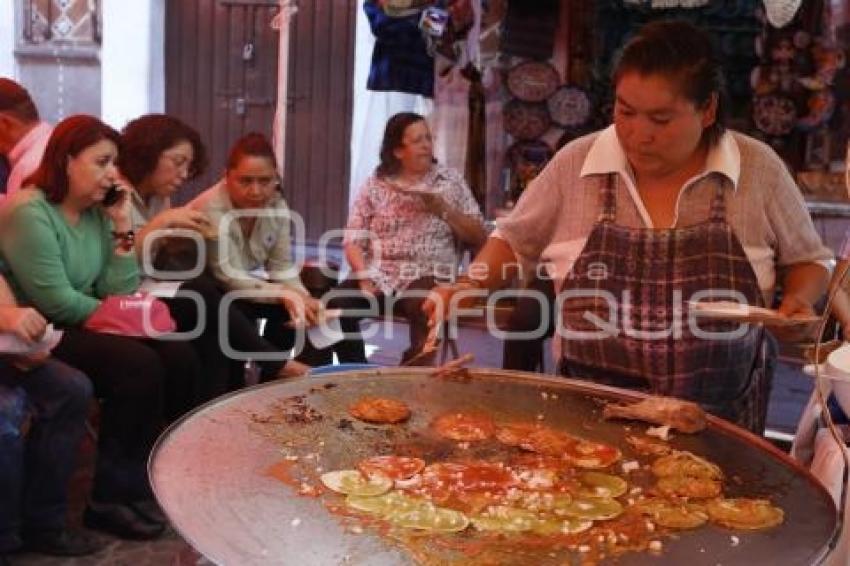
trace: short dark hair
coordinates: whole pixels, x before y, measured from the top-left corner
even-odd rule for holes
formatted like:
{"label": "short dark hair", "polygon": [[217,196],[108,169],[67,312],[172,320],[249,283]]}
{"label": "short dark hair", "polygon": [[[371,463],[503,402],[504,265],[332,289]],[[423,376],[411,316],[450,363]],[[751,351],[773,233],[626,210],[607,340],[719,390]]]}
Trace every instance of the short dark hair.
{"label": "short dark hair", "polygon": [[27,123],[39,121],[39,114],[35,104],[29,93],[22,85],[8,78],[0,78],[0,112],[8,113],[22,121]]}
{"label": "short dark hair", "polygon": [[148,114],[135,119],[127,123],[121,132],[122,148],[118,163],[121,174],[136,186],[155,170],[162,153],[182,141],[190,143],[193,149],[193,156],[188,175],[190,180],[202,174],[207,166],[207,156],[205,147],[197,131],[179,119],[165,114]]}
{"label": "short dark hair", "polygon": [[403,139],[405,130],[412,124],[420,121],[424,121],[424,117],[416,113],[410,112],[402,112],[394,115],[390,118],[386,124],[379,155],[380,162],[376,169],[376,173],[378,177],[383,178],[396,174],[401,170],[401,163],[395,155],[394,151],[403,146]]}
{"label": "short dark hair", "polygon": [[703,141],[709,146],[716,144],[725,130],[725,81],[709,35],[689,22],[677,20],[659,20],[644,25],[635,37],[628,41],[614,69],[613,78],[614,86],[627,73],[636,72],[642,75],[662,75],[679,85],[681,94],[699,108],[704,108],[715,94],[719,97],[716,120],[703,131]]}
{"label": "short dark hair", "polygon": [[70,116],[55,126],[44,152],[42,160],[37,170],[25,181],[23,185],[34,185],[43,190],[48,200],[53,203],[61,203],[67,196],[69,189],[69,181],[67,171],[69,157],[77,156],[87,148],[105,139],[114,142],[120,149],[120,136],[118,132],[95,117],[83,114]]}
{"label": "short dark hair", "polygon": [[257,132],[250,132],[237,140],[230,149],[227,161],[227,170],[235,169],[238,165],[241,159],[245,157],[254,157],[267,158],[276,170],[277,166],[277,160],[272,145],[266,136]]}

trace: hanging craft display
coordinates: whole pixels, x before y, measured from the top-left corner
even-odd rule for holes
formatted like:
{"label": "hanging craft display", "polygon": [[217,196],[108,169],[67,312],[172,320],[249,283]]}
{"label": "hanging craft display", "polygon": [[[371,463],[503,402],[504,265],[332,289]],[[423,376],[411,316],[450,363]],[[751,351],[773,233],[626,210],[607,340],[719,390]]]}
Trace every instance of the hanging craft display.
{"label": "hanging craft display", "polygon": [[753,119],[756,127],[765,134],[773,136],[783,136],[789,134],[793,129],[797,119],[796,107],[793,100],[785,96],[777,95],[757,96],[753,102]]}
{"label": "hanging craft display", "polygon": [[509,92],[517,99],[528,102],[542,102],[551,96],[558,87],[560,80],[557,70],[549,63],[537,61],[526,61],[515,66],[508,71],[506,79],[506,85]]}
{"label": "hanging craft display", "polygon": [[774,28],[783,28],[791,22],[802,4],[802,0],[764,0],[765,14],[768,21]]}
{"label": "hanging craft display", "polygon": [[541,136],[550,128],[551,120],[546,104],[541,102],[529,102],[513,99],[504,106],[504,128],[507,133],[518,140],[532,140]]}
{"label": "hanging craft display", "polygon": [[589,96],[583,89],[573,86],[565,85],[558,88],[547,100],[547,105],[552,121],[559,126],[566,128],[577,127],[586,123],[591,116],[592,106]]}

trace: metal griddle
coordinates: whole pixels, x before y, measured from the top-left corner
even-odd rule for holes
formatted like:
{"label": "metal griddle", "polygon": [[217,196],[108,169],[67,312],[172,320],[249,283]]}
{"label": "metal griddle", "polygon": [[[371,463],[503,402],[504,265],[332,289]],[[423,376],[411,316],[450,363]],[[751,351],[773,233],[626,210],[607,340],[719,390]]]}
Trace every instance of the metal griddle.
{"label": "metal griddle", "polygon": [[[328,512],[320,499],[298,496],[294,489],[264,473],[286,453],[317,454],[311,464],[323,471],[350,468],[363,457],[400,451],[419,454],[427,460],[480,456],[493,458],[506,450],[495,442],[476,444],[467,449],[429,435],[427,425],[435,416],[450,410],[485,411],[498,421],[535,421],[541,414],[546,424],[621,447],[627,460],[635,457],[624,441],[625,426],[634,434],[644,431],[646,424],[600,420],[603,402],[639,399],[638,394],[579,381],[519,372],[480,369],[470,371],[472,378],[466,382],[438,380],[429,376],[426,369],[383,368],[263,384],[219,398],[187,415],[161,435],[150,457],[149,472],[156,497],[177,531],[200,552],[214,563],[240,566],[278,564],[407,564],[413,561],[405,549],[368,531],[361,534],[350,533],[339,517]],[[735,532],[710,525],[664,540],[664,553],[659,557],[644,553],[627,554],[617,559],[616,564],[761,565],[810,565],[823,556],[836,525],[836,510],[826,490],[803,468],[759,437],[713,417],[708,429],[696,435],[677,435],[670,442],[675,448],[690,450],[720,464],[730,479],[725,485],[726,496],[768,496],[786,512],[784,524],[767,532]],[[347,406],[365,394],[405,399],[413,413],[409,423],[394,426],[370,425],[350,419]],[[304,402],[316,422],[257,423],[257,415],[280,416],[282,404]],[[558,563],[571,560],[565,552]],[[741,542],[734,546],[731,535]]]}

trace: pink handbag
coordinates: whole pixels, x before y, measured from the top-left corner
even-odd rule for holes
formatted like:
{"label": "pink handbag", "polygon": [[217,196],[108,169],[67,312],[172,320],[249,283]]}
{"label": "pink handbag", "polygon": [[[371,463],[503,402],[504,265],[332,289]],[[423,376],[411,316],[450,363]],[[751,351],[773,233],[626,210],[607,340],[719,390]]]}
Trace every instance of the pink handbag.
{"label": "pink handbag", "polygon": [[159,299],[146,293],[138,292],[131,295],[117,295],[109,296],[102,300],[100,305],[88,318],[83,325],[85,329],[95,332],[136,337],[152,338],[175,331],[176,324],[172,317],[166,304]]}

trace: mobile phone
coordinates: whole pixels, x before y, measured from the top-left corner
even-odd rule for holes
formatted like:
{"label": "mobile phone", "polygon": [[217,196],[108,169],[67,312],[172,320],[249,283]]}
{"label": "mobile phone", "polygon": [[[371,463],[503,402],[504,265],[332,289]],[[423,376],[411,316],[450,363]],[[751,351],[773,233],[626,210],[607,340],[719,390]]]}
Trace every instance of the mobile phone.
{"label": "mobile phone", "polygon": [[120,199],[122,195],[123,191],[116,185],[114,185],[108,189],[102,201],[102,206],[109,207],[117,203]]}

